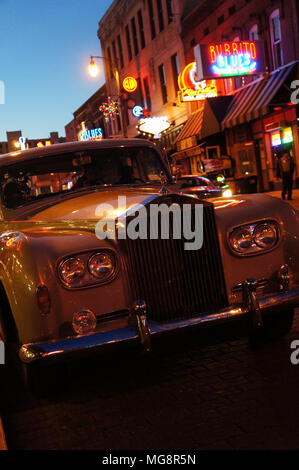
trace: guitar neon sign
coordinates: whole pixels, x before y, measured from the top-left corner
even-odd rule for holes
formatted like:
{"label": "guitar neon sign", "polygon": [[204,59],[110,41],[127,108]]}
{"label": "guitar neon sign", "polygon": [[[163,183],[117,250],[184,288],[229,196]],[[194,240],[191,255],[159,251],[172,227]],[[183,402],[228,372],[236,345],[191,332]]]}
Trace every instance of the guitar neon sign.
{"label": "guitar neon sign", "polygon": [[210,97],[217,97],[217,88],[214,81],[198,80],[196,72],[196,62],[192,62],[187,65],[181,73],[178,78],[178,83],[180,90],[180,97],[181,101],[186,101],[203,100]]}

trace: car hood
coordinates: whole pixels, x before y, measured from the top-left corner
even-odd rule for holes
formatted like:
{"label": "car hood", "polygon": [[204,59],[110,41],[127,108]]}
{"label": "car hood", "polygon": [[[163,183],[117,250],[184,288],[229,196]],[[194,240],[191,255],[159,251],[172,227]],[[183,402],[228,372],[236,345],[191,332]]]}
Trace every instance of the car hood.
{"label": "car hood", "polygon": [[109,218],[115,218],[131,210],[140,204],[145,204],[153,200],[159,196],[157,189],[149,188],[136,189],[124,188],[120,189],[119,187],[114,189],[101,190],[75,195],[72,197],[67,197],[58,201],[55,201],[50,205],[43,206],[37,209],[32,208],[32,212],[27,214],[27,221],[37,222],[64,221],[72,221],[81,220],[92,221],[99,220],[100,206],[104,204],[103,209],[106,211]]}

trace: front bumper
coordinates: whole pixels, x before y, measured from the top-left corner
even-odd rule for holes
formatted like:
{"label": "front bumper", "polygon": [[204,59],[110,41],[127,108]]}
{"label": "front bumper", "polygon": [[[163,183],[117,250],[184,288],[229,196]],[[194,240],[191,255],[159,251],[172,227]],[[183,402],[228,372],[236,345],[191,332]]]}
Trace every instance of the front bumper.
{"label": "front bumper", "polygon": [[[206,315],[200,315],[187,319],[163,323],[149,322],[142,326],[142,320],[137,322],[137,326],[129,326],[105,332],[97,333],[91,333],[87,335],[74,337],[52,342],[24,344],[19,351],[19,356],[22,361],[26,363],[34,362],[55,356],[63,357],[77,352],[81,352],[124,343],[147,343],[150,336],[160,335],[173,332],[178,330],[181,331],[196,327],[203,327],[224,322],[236,320],[241,318],[250,317],[252,313],[252,305],[248,303],[234,305],[214,313]],[[299,307],[299,289],[288,292],[283,292],[273,295],[261,298],[258,301],[259,310],[263,315],[269,313],[274,309],[291,308]]]}

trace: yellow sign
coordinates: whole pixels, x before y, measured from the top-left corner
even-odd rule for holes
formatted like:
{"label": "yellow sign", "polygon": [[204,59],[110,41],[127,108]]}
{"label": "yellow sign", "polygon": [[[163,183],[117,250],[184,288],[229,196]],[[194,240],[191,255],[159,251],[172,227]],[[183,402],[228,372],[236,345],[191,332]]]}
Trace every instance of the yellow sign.
{"label": "yellow sign", "polygon": [[125,91],[130,92],[130,93],[135,91],[137,89],[138,83],[137,85],[137,81],[135,78],[128,76],[123,81],[123,87]]}

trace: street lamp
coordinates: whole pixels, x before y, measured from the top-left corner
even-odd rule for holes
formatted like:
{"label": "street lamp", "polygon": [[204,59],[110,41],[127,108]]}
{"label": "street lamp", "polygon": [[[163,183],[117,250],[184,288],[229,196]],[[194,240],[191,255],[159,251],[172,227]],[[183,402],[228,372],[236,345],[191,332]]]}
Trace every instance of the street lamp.
{"label": "street lamp", "polygon": [[98,67],[95,63],[94,59],[102,59],[107,61],[113,68],[113,72],[116,82],[117,86],[117,90],[118,100],[120,104],[121,118],[122,123],[123,135],[125,137],[127,137],[127,127],[125,117],[123,111],[122,101],[121,99],[120,80],[120,76],[118,64],[117,62],[114,62],[107,58],[103,56],[98,56],[92,55],[90,56],[89,71],[90,75],[94,78],[98,75],[99,71]]}

